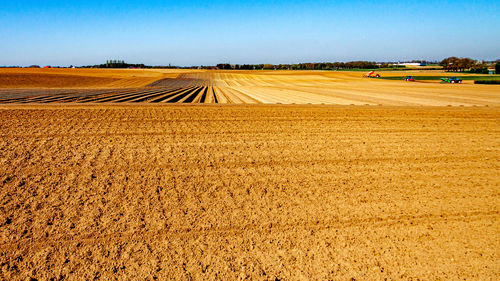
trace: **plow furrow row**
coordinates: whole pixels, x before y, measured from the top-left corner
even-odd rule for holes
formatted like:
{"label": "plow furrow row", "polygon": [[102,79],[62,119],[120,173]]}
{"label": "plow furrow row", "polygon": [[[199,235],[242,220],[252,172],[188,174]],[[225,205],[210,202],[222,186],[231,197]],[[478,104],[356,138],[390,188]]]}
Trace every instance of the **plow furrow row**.
{"label": "plow furrow row", "polygon": [[218,104],[240,104],[263,103],[250,94],[234,88],[214,86],[210,83],[201,83],[200,80],[192,79],[180,87],[180,83],[171,82],[168,86],[160,87],[153,87],[130,89],[125,89],[73,91],[46,93],[41,94],[33,91],[33,95],[28,96],[4,99],[0,99],[0,104],[19,104],[42,103],[142,103],[195,103]]}

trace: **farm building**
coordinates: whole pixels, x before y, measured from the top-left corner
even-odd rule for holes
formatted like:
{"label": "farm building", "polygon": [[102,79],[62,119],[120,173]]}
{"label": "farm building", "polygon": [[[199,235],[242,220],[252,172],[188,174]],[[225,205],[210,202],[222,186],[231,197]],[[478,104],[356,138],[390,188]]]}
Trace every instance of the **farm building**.
{"label": "farm building", "polygon": [[415,66],[425,66],[428,64],[424,63],[417,63],[403,62],[399,62],[395,65],[403,65],[408,67]]}

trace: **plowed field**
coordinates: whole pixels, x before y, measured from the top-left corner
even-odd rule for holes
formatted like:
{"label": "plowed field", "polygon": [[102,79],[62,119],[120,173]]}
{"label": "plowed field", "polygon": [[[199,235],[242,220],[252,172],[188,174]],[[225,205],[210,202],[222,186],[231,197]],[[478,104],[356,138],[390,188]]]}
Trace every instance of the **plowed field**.
{"label": "plowed field", "polygon": [[[306,71],[213,71],[191,70],[58,70],[41,76],[54,78],[43,80],[40,85],[48,88],[34,88],[28,77],[35,78],[42,74],[26,72],[31,70],[22,69],[4,73],[0,69],[0,88],[3,80],[8,80],[17,71],[27,78],[8,85],[17,85],[16,89],[0,89],[0,100],[1,104],[38,103],[210,103],[233,104],[327,104],[350,105],[433,106],[500,106],[500,87],[493,85],[475,85],[471,80],[459,85],[442,84],[430,81],[424,83],[362,78],[362,72]],[[430,71],[411,72],[384,72],[383,75],[400,76],[406,74],[431,75],[449,75],[449,73]],[[62,86],[69,85],[87,85],[76,89]],[[60,88],[47,86],[60,83]],[[94,87],[89,86],[92,81],[96,82]]]}
{"label": "plowed field", "polygon": [[157,80],[164,78],[175,78],[180,74],[186,72],[194,72],[191,70],[171,70],[165,69],[161,70],[143,69],[84,69],[52,68],[48,69],[30,68],[0,68],[0,88],[11,89],[15,89],[22,88],[27,89],[31,88],[44,89],[65,88],[76,89],[99,88],[120,88],[143,87]]}
{"label": "plowed field", "polygon": [[[158,279],[232,280],[243,278],[262,280],[353,280],[456,280],[460,279],[495,280],[500,276],[500,175],[500,112],[498,107],[413,107],[236,105],[232,106],[116,105],[11,105],[0,107],[0,280],[117,279],[149,280]],[[121,93],[107,97],[116,101],[136,101],[142,99],[213,100],[219,92],[208,94],[210,87],[232,87],[247,95],[245,80],[222,86],[229,81],[222,77],[213,84],[192,85],[198,93],[183,97],[175,86],[168,92]],[[476,89],[465,98],[472,101],[496,102],[499,97]],[[428,95],[430,100],[450,103],[451,93]],[[401,83],[400,87],[408,87],[406,96],[425,95]],[[279,97],[262,92],[261,96],[247,94],[250,99]],[[255,77],[265,90],[267,77]],[[288,87],[290,77],[281,78],[284,87]],[[390,82],[369,81],[367,85]]]}

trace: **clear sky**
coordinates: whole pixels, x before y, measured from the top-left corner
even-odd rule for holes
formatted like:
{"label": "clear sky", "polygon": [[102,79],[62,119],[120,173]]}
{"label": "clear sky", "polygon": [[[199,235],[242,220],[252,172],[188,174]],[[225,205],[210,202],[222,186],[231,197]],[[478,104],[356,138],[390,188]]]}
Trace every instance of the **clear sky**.
{"label": "clear sky", "polygon": [[424,0],[320,1],[233,1],[225,0],[213,1],[123,0],[119,1],[93,0],[78,1],[40,0],[33,1],[17,0],[0,0],[0,65],[85,65],[102,63],[109,59],[119,59],[131,63],[143,63],[151,65],[213,65],[219,63],[287,63],[360,60],[391,61],[418,59],[439,60],[448,56],[460,56],[491,60],[500,59],[500,1],[449,0],[431,1]]}

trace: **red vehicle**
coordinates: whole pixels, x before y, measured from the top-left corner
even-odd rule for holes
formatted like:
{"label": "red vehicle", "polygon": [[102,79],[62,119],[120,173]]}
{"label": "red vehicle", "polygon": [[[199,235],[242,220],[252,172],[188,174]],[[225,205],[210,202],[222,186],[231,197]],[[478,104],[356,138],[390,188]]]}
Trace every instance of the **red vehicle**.
{"label": "red vehicle", "polygon": [[405,81],[410,81],[414,82],[416,80],[411,76],[407,76],[405,79]]}
{"label": "red vehicle", "polygon": [[374,75],[375,71],[372,71],[367,74],[362,76],[365,78],[377,78],[382,77],[378,74]]}

